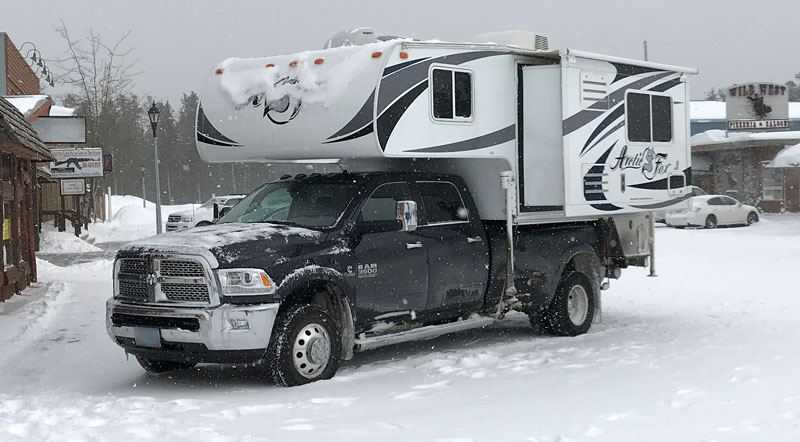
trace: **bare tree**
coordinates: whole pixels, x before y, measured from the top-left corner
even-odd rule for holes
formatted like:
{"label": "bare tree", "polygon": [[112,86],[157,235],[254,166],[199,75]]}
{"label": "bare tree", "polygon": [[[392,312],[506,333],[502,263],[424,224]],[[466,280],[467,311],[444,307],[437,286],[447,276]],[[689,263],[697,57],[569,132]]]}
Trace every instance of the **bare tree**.
{"label": "bare tree", "polygon": [[84,103],[87,120],[91,123],[90,132],[91,142],[99,146],[103,141],[103,131],[99,130],[105,113],[113,104],[114,99],[130,92],[133,85],[133,79],[139,72],[134,71],[137,60],[130,57],[134,49],[125,43],[131,32],[129,31],[111,44],[106,44],[97,33],[90,29],[86,38],[73,38],[63,20],[56,30],[68,46],[64,56],[55,61],[63,72],[59,77],[60,82],[75,87],[77,98]]}

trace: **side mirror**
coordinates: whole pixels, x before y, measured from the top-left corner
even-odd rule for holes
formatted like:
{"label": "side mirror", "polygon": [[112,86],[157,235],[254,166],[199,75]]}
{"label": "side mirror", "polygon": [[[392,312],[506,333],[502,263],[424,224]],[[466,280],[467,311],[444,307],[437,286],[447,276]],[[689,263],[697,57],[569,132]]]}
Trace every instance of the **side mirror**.
{"label": "side mirror", "polygon": [[412,201],[398,201],[396,207],[396,214],[397,220],[402,224],[401,231],[408,232],[416,231],[418,225],[417,206],[416,202]]}

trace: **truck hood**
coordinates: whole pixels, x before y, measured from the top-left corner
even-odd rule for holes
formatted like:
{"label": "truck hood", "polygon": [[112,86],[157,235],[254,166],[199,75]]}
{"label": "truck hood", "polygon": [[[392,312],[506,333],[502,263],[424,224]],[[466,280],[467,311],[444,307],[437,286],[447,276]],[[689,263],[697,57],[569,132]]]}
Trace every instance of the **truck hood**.
{"label": "truck hood", "polygon": [[213,267],[224,267],[230,264],[251,259],[253,254],[261,255],[275,253],[306,244],[318,242],[324,239],[325,233],[304,228],[265,223],[223,223],[153,236],[126,244],[121,250],[127,252],[156,251],[170,253],[198,254],[207,258]]}

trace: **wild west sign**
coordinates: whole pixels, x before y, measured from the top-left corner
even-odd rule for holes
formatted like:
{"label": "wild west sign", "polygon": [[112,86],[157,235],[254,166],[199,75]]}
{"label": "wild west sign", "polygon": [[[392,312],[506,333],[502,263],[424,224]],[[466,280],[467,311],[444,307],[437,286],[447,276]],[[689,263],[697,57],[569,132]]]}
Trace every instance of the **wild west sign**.
{"label": "wild west sign", "polygon": [[731,86],[728,90],[726,101],[728,131],[783,131],[788,130],[788,94],[786,86],[773,83],[752,83]]}

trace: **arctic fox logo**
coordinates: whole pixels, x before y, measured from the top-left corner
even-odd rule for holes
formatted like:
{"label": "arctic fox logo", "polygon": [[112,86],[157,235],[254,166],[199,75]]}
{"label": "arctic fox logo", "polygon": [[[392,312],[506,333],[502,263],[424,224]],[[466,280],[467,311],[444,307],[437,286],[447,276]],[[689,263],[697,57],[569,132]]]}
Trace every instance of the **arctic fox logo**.
{"label": "arctic fox logo", "polygon": [[662,175],[667,173],[672,165],[666,162],[667,154],[655,152],[654,148],[648,146],[643,152],[630,156],[627,153],[628,146],[623,146],[619,156],[615,157],[616,162],[611,166],[611,170],[624,169],[640,169],[644,177],[649,180],[653,179],[658,175]]}
{"label": "arctic fox logo", "polygon": [[[282,125],[287,123],[295,118],[299,112],[302,106],[302,100],[291,96],[287,94],[281,98],[276,100],[268,100],[265,92],[251,96],[246,103],[235,106],[239,110],[249,105],[255,107],[264,106],[263,116],[267,118],[273,123],[278,125]],[[275,82],[274,87],[297,84],[298,80],[294,78],[285,77]]]}

